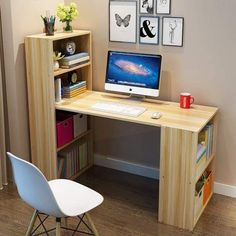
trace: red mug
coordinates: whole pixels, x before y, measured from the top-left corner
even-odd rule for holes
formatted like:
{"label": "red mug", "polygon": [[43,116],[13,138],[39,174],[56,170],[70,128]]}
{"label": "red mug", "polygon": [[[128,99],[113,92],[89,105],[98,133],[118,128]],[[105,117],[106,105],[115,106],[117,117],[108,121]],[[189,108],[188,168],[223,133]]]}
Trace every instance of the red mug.
{"label": "red mug", "polygon": [[191,105],[194,101],[194,97],[193,96],[192,97],[190,93],[181,93],[180,96],[180,107],[185,109],[189,109]]}

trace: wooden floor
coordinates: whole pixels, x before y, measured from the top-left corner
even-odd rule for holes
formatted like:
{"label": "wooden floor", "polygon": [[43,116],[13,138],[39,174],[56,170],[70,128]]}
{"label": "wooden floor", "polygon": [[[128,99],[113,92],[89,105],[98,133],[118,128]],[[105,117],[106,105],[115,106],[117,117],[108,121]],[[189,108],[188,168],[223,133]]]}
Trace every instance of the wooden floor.
{"label": "wooden floor", "polygon": [[[86,173],[80,177],[79,182],[87,185],[101,193],[105,199],[104,203],[97,208],[91,211],[91,216],[101,236],[166,236],[193,236],[198,235],[211,236],[236,236],[236,199],[214,194],[212,199],[198,223],[193,232],[184,231],[177,228],[157,223],[157,207],[158,183],[154,180],[100,167],[93,167]],[[2,191],[0,191],[0,236],[22,236],[24,235],[33,210],[30,207],[20,200],[15,188],[11,183]],[[51,219],[47,225],[51,227],[54,221]],[[76,221],[73,221],[69,224],[74,225]],[[70,234],[62,233],[62,235],[72,235]],[[55,235],[53,232],[49,235]]]}

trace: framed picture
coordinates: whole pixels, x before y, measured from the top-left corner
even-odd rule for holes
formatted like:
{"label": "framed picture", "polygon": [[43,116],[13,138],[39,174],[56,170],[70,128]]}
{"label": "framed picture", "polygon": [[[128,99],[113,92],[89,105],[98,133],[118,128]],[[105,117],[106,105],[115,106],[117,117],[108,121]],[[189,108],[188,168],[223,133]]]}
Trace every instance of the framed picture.
{"label": "framed picture", "polygon": [[139,4],[139,10],[140,14],[154,14],[154,0],[140,0],[139,2],[140,6]]}
{"label": "framed picture", "polygon": [[110,0],[109,7],[109,39],[110,41],[121,42],[136,43],[137,39],[137,2],[135,1],[130,0],[126,1],[114,0]]}
{"label": "framed picture", "polygon": [[156,0],[156,13],[159,14],[165,14],[169,15],[171,12],[171,0]]}
{"label": "framed picture", "polygon": [[140,22],[139,27],[140,25],[139,36],[139,42],[142,44],[159,44],[159,17],[149,16],[140,16]]}
{"label": "framed picture", "polygon": [[163,17],[162,20],[162,45],[167,46],[175,46],[182,47],[183,45],[183,40],[184,22],[184,18],[182,17]]}

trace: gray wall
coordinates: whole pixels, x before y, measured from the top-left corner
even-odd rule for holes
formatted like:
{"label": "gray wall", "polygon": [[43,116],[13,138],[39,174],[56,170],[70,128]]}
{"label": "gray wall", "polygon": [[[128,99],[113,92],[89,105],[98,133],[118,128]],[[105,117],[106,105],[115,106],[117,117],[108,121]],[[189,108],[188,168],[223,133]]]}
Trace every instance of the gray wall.
{"label": "gray wall", "polygon": [[[235,80],[236,74],[235,68],[236,42],[236,29],[235,25],[236,19],[235,11],[236,7],[236,0],[230,0],[226,1],[222,0],[186,0],[176,1],[172,0],[172,16],[183,16],[185,21],[184,48],[179,48],[171,47],[138,45],[111,43],[108,40],[108,0],[79,0],[78,3],[80,16],[77,21],[79,28],[90,29],[93,33],[94,77],[94,90],[103,90],[104,84],[104,77],[106,62],[106,54],[109,49],[128,50],[142,52],[159,53],[163,55],[163,82],[161,98],[174,101],[178,101],[179,93],[183,91],[187,91],[193,94],[197,104],[212,105],[220,108],[219,117],[219,134],[217,150],[216,175],[216,181],[227,184],[236,185],[236,167],[235,156],[236,134],[236,99],[235,92],[236,84]],[[141,163],[150,166],[158,166],[158,162],[156,156],[158,156],[158,143],[155,139],[159,137],[157,129],[121,123],[116,121],[112,121],[96,119],[96,153],[104,155],[108,155],[118,159],[125,159],[129,161]]]}

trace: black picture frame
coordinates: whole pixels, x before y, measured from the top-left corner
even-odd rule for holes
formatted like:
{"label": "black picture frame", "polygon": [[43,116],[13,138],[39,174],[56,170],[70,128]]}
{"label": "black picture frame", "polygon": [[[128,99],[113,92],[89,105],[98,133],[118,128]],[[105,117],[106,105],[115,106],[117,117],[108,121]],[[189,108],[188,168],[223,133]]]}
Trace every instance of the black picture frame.
{"label": "black picture frame", "polygon": [[159,15],[170,15],[171,13],[171,0],[156,0],[156,14]]}
{"label": "black picture frame", "polygon": [[162,17],[162,45],[165,46],[183,47],[184,37],[184,17]]}
{"label": "black picture frame", "polygon": [[[139,19],[139,43],[142,44],[159,45],[160,37],[160,17],[158,16],[140,16]],[[144,27],[143,22],[146,20],[150,21],[149,22],[146,27],[149,32],[145,31],[145,25]],[[151,37],[147,34],[154,35],[155,32],[155,36],[153,37]],[[142,34],[147,36],[143,37],[142,37]]]}
{"label": "black picture frame", "polygon": [[137,1],[135,0],[109,0],[109,41],[112,42],[127,43],[131,43],[136,44],[137,42]]}
{"label": "black picture frame", "polygon": [[155,12],[154,4],[154,0],[139,0],[139,14],[148,15],[153,15]]}

